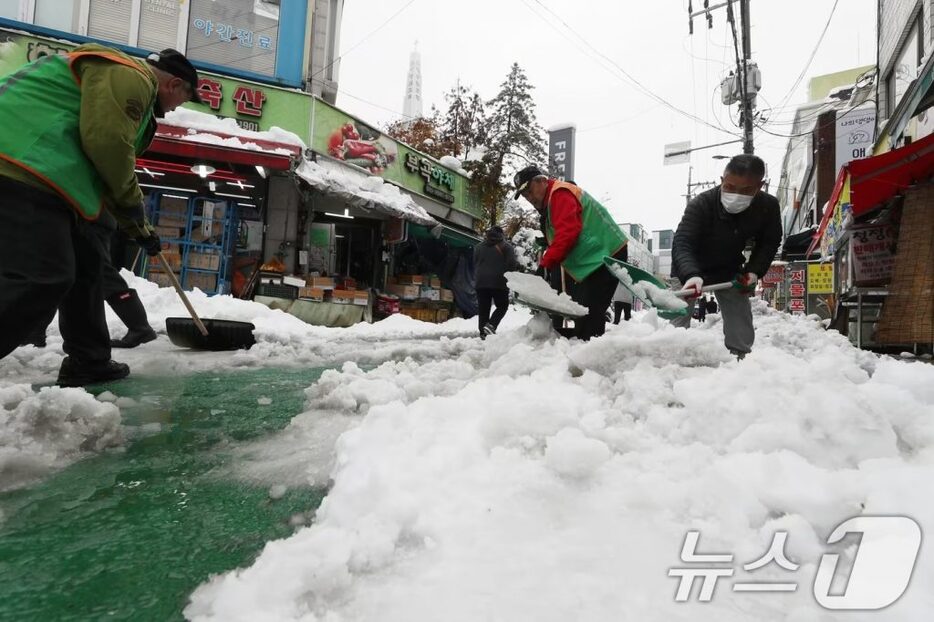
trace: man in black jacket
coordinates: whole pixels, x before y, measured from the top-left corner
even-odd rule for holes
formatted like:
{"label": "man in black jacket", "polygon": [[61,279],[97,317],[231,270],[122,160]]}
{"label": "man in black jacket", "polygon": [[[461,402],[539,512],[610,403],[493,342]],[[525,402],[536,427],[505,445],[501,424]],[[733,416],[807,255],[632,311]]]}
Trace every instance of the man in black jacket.
{"label": "man in black jacket", "polygon": [[[483,340],[488,335],[494,333],[507,310],[509,292],[504,272],[518,269],[519,265],[514,248],[506,241],[502,228],[494,226],[487,230],[484,241],[474,247],[475,271],[475,282],[479,311],[478,315],[480,336]],[[496,308],[491,317],[491,303],[495,303]]]}
{"label": "man in black jacket", "polygon": [[[737,155],[727,164],[720,185],[699,195],[690,202],[675,233],[672,248],[672,274],[682,282],[685,289],[692,289],[699,297],[704,283],[733,282],[734,288],[715,292],[724,326],[725,346],[740,359],[750,352],[755,337],[749,297],[754,291],[757,282],[768,270],[782,239],[782,228],[779,205],[776,198],[761,191],[765,170],[764,162],[755,155]],[[688,327],[692,318],[688,316],[675,321],[676,325]],[[747,260],[743,252],[751,241],[752,250]]]}

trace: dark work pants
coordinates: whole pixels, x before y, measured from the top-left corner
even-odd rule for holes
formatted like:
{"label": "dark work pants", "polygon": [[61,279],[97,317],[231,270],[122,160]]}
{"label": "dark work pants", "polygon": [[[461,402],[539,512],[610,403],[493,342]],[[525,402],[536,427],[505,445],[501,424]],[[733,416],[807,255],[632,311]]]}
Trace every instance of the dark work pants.
{"label": "dark work pants", "polygon": [[102,287],[102,257],[100,240],[90,225],[79,219],[72,208],[57,196],[0,176],[0,358],[5,357],[27,337],[48,323],[58,308],[65,352],[81,363],[94,363],[110,360],[109,334],[105,320]]}
{"label": "dark work pants", "polygon": [[[477,288],[476,291],[479,309],[478,313],[479,329],[482,333],[484,326],[488,323],[492,324],[494,328],[498,328],[499,324],[505,315],[508,309],[509,299],[509,292],[507,289],[485,288]],[[491,314],[491,304],[495,304],[495,311]]]}
{"label": "dark work pants", "polygon": [[618,281],[605,266],[602,266],[578,283],[568,283],[569,294],[573,300],[588,308],[588,314],[581,318],[575,319],[575,327],[574,336],[585,341],[604,334],[606,326],[606,313],[616,289]]}
{"label": "dark work pants", "polygon": [[630,303],[619,301],[614,301],[613,305],[614,307],[614,324],[619,324],[622,315],[625,321],[630,321],[631,317],[632,303]]}

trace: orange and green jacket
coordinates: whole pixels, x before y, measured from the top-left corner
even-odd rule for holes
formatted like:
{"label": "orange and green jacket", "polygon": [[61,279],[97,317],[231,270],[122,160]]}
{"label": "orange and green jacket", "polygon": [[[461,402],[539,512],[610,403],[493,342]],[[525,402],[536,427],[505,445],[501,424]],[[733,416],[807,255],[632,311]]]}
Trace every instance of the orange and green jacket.
{"label": "orange and green jacket", "polygon": [[135,158],[147,148],[155,132],[154,110],[158,87],[157,79],[146,63],[104,46],[89,44],[78,47],[67,55],[43,57],[0,79],[0,117],[6,127],[18,128],[15,132],[0,132],[0,175],[58,194],[86,220],[97,220],[105,206],[131,235],[138,235],[131,222],[140,220],[143,196],[135,174]]}

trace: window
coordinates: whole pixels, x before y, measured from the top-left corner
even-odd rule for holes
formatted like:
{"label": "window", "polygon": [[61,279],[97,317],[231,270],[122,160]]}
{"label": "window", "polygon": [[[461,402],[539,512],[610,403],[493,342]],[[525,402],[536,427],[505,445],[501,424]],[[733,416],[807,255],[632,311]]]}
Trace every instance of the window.
{"label": "window", "polygon": [[893,113],[912,82],[917,78],[920,63],[922,46],[921,42],[920,29],[920,19],[915,24],[906,38],[898,55],[887,84],[887,99],[891,107],[888,111],[889,117]]}
{"label": "window", "polygon": [[90,0],[90,5],[88,29],[88,36],[108,41],[124,44],[130,43],[131,20],[133,9],[133,0]]}
{"label": "window", "polygon": [[34,21],[35,25],[71,33],[78,33],[78,23],[80,0],[36,0],[35,6]]}
{"label": "window", "polygon": [[176,48],[178,44],[178,37],[180,13],[180,3],[176,0],[143,0],[140,10],[139,33],[137,47],[153,51],[159,51],[166,48]]}
{"label": "window", "polygon": [[226,0],[222,3],[211,0],[191,0],[190,14],[188,20],[188,45],[186,54],[189,59],[223,66],[239,70],[269,75],[274,75],[279,23],[279,3],[260,0]]}
{"label": "window", "polygon": [[19,19],[19,0],[0,0],[0,17],[14,20]]}

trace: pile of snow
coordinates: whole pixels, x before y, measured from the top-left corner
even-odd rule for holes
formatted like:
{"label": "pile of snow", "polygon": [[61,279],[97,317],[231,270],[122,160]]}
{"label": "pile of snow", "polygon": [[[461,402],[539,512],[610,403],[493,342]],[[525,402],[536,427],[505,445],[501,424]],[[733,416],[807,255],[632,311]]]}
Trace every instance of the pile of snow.
{"label": "pile of snow", "polygon": [[543,279],[535,275],[518,272],[507,272],[505,276],[509,287],[518,296],[519,300],[533,306],[546,309],[570,316],[583,316],[587,314],[588,309],[574,301],[565,293],[556,291]]}
{"label": "pile of snow", "polygon": [[65,466],[78,459],[88,452],[95,452],[120,444],[123,440],[118,409],[114,404],[97,400],[82,389],[45,388],[35,391],[28,385],[12,385],[0,388],[0,492],[29,484],[51,471]]}
{"label": "pile of snow", "polygon": [[[646,311],[587,344],[559,339],[534,341],[525,330],[503,331],[448,358],[391,361],[368,371],[353,363],[329,372],[307,391],[307,411],[279,438],[291,451],[320,441],[312,422],[328,411],[333,431],[345,426],[330,457],[330,489],[312,524],[284,540],[269,543],[252,566],[215,577],[195,591],[184,614],[191,620],[380,620],[384,621],[565,620],[864,620],[875,616],[821,610],[810,595],[818,563],[830,532],[843,520],[861,514],[912,516],[926,530],[934,529],[934,501],[923,493],[934,473],[934,366],[865,354],[811,320],[777,313],[756,305],[757,345],[740,363],[725,351],[720,322],[687,331],[676,329]],[[674,603],[677,579],[668,576],[669,568],[688,566],[678,560],[687,530],[701,531],[699,552],[733,553],[735,577],[720,580],[713,602]],[[909,591],[885,612],[886,619],[926,621],[933,606],[934,549],[923,547]],[[748,573],[741,566],[763,556],[778,531],[788,531],[785,554],[801,567],[793,574],[774,565]],[[734,593],[733,582],[790,581],[800,584],[795,594]],[[322,484],[320,455],[306,464],[277,464],[286,474],[305,471],[309,480]],[[264,449],[271,461],[278,457],[272,443]]]}
{"label": "pile of snow", "polygon": [[347,165],[335,162],[323,158],[319,161],[304,160],[296,171],[297,175],[316,188],[339,197],[354,207],[366,210],[376,209],[418,224],[433,226],[439,224],[422,207],[416,204],[410,195],[401,191],[397,186],[383,182],[383,178],[368,175],[354,170]]}
{"label": "pile of snow", "polygon": [[[190,130],[187,139],[199,142],[208,142],[212,133],[219,133],[235,138],[236,144],[222,142],[217,144],[255,150],[265,150],[251,141],[265,141],[282,143],[297,146],[304,150],[307,144],[296,134],[278,127],[273,127],[269,130],[263,131],[253,131],[242,128],[231,118],[219,118],[213,115],[181,107],[165,115],[164,120],[167,125],[186,128]],[[292,155],[291,151],[285,153]],[[216,136],[212,137],[223,140]]]}
{"label": "pile of snow", "polygon": [[471,177],[471,173],[463,168],[461,160],[453,156],[445,155],[440,158],[440,163],[444,166],[458,173],[467,177]]}

